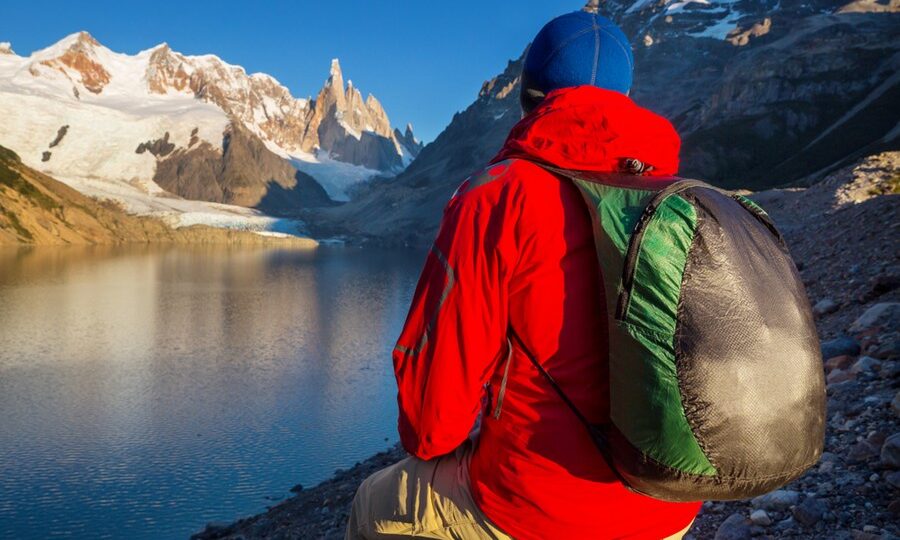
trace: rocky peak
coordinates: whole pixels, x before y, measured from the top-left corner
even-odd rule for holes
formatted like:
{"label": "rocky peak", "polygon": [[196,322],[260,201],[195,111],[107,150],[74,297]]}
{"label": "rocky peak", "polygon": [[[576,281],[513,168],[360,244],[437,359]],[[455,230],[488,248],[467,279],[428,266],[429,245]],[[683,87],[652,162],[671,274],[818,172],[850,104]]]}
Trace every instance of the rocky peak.
{"label": "rocky peak", "polygon": [[39,56],[46,57],[39,63],[60,71],[74,82],[80,83],[84,88],[93,93],[99,94],[110,81],[111,75],[98,60],[97,49],[102,47],[88,32],[82,31],[68,36],[53,46],[38,53]]}
{"label": "rocky peak", "polygon": [[7,42],[0,42],[0,55],[6,54],[7,55],[16,55],[11,46],[11,43]]}
{"label": "rocky peak", "polygon": [[410,152],[413,158],[417,157],[423,146],[421,142],[417,140],[413,132],[413,128],[411,123],[407,123],[404,133],[397,129],[394,130],[394,138]]}
{"label": "rocky peak", "polygon": [[190,88],[190,73],[184,57],[172,51],[166,43],[162,43],[153,49],[148,62],[146,76],[149,92],[159,94],[167,94],[170,90],[183,91]]}
{"label": "rocky peak", "polygon": [[74,37],[74,42],[70,48],[70,50],[73,48],[91,48],[100,46],[100,43],[91,35],[86,31],[80,31],[73,35]]}

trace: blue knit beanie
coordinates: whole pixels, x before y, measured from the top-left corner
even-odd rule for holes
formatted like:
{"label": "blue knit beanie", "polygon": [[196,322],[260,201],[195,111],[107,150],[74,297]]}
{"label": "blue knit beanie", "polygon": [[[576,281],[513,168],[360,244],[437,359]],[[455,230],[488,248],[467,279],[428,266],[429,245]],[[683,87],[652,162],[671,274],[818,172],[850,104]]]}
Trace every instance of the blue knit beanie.
{"label": "blue knit beanie", "polygon": [[584,85],[591,85],[627,94],[632,84],[633,58],[631,47],[623,32],[610,20],[595,13],[578,11],[557,17],[543,27],[532,42],[525,59],[522,75],[521,100],[523,110],[529,112],[550,92],[556,89]]}

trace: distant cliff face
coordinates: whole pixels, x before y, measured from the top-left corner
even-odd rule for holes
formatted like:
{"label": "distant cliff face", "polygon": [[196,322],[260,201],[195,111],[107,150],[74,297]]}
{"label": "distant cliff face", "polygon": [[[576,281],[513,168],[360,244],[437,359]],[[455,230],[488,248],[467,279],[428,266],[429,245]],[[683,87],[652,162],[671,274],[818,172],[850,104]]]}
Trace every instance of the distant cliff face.
{"label": "distant cliff face", "polygon": [[[887,3],[820,0],[720,0],[676,2],[668,0],[608,0],[602,8],[631,35],[636,67],[633,100],[671,119],[683,138],[681,173],[730,187],[764,188],[798,181],[878,151],[900,146],[897,120],[900,116],[900,4],[893,0]],[[520,60],[485,85],[474,104],[455,116],[444,132],[421,152],[415,163],[390,183],[372,185],[348,205],[316,214],[312,225],[325,234],[342,234],[377,243],[422,245],[431,242],[439,222],[442,206],[458,184],[494,154],[519,116],[518,79]]]}
{"label": "distant cliff face", "polygon": [[[232,124],[225,130],[221,149],[203,141],[186,147],[173,148],[170,153],[160,153],[153,180],[161,188],[189,199],[224,203],[256,208],[272,215],[291,215],[303,208],[333,204],[324,189],[310,176],[292,167],[289,162],[269,151],[263,143],[240,124]],[[164,139],[150,142],[151,147],[164,147]]]}

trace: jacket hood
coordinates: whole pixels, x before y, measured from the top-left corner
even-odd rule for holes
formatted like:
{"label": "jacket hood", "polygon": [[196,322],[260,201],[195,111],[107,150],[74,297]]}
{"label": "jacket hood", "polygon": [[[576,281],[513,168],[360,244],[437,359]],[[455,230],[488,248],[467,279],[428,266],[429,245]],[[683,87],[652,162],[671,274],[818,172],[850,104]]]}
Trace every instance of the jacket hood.
{"label": "jacket hood", "polygon": [[568,170],[592,172],[626,172],[623,168],[624,160],[637,159],[647,168],[644,174],[651,176],[670,176],[677,173],[680,138],[668,120],[635,104],[630,98],[620,93],[591,86],[580,86],[557,90],[548,94],[541,104],[514,126],[495,161],[513,158],[524,158]]}

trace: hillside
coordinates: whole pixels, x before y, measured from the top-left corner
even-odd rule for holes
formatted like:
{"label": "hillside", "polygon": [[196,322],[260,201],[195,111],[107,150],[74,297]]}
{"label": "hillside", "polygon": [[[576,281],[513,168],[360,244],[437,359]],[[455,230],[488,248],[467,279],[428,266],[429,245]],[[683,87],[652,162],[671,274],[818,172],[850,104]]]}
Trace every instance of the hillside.
{"label": "hillside", "polygon": [[128,215],[114,204],[101,202],[83,195],[72,188],[24,165],[18,155],[0,145],[0,245],[112,244],[129,242],[263,244],[276,244],[288,246],[314,247],[316,242],[308,238],[283,235],[262,235],[251,232],[199,226],[172,228],[160,219]]}
{"label": "hillside", "polygon": [[[681,175],[705,179],[728,188],[762,189],[809,181],[875,152],[900,148],[900,11],[897,1],[881,2],[738,0],[685,1],[608,0],[602,10],[619,23],[631,38],[635,57],[634,101],[671,119],[682,138]],[[435,236],[443,205],[458,185],[500,148],[510,128],[520,116],[518,101],[520,58],[484,86],[471,106],[454,116],[445,131],[423,150],[412,166],[389,182],[375,182],[342,207],[309,212],[310,225],[319,236],[346,236],[354,241],[394,245],[427,245]]]}

